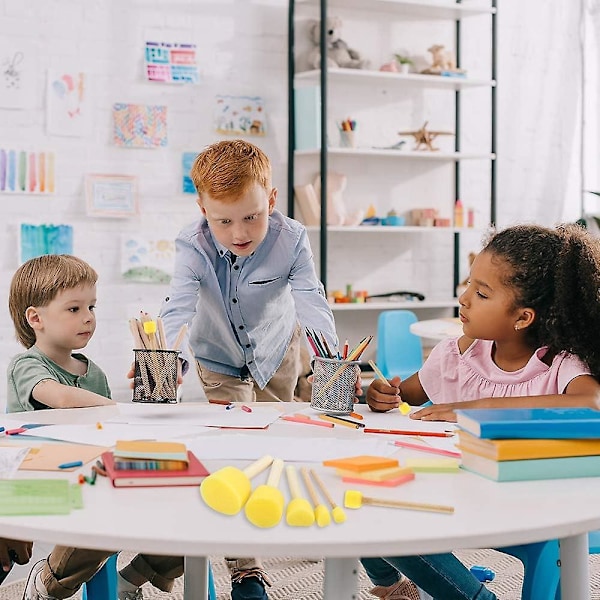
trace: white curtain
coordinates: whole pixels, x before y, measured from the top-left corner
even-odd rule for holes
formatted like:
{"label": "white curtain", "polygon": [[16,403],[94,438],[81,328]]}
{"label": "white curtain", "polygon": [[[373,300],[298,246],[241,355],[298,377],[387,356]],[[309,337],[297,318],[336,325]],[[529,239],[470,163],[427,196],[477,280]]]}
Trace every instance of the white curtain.
{"label": "white curtain", "polygon": [[499,0],[498,79],[498,201],[497,220],[500,227],[524,221],[551,225],[560,221],[578,219],[581,212],[581,171],[582,21],[583,1],[569,0]]}

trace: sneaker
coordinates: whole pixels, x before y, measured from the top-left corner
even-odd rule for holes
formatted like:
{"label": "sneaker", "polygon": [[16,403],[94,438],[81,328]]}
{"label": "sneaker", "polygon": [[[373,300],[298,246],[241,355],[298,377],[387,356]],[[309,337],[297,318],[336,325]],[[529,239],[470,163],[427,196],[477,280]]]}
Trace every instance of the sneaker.
{"label": "sneaker", "polygon": [[402,575],[402,578],[396,583],[390,586],[377,586],[368,591],[372,594],[382,600],[419,600],[420,598],[418,587],[410,580]]}
{"label": "sneaker", "polygon": [[117,594],[118,600],[144,600],[143,593],[141,587],[136,587],[128,581],[119,573],[117,573]]}
{"label": "sneaker", "polygon": [[264,570],[257,568],[245,570],[234,570],[232,573],[232,583],[231,600],[268,600],[268,596],[266,592],[265,586],[271,586],[272,584]]}
{"label": "sneaker", "polygon": [[47,560],[45,558],[36,562],[31,569],[27,579],[23,596],[23,600],[56,600],[55,598],[47,594],[45,587],[41,581],[41,573]]}

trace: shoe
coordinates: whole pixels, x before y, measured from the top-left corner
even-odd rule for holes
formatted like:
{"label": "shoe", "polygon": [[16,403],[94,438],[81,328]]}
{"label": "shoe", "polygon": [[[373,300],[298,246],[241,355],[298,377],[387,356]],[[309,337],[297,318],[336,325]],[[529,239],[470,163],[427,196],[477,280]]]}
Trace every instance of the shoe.
{"label": "shoe", "polygon": [[232,573],[232,583],[231,600],[268,600],[268,596],[266,592],[265,586],[271,586],[272,584],[267,575],[262,569],[255,568],[246,570],[234,570]]}
{"label": "shoe", "polygon": [[372,594],[382,600],[419,600],[420,596],[418,588],[413,582],[402,575],[402,578],[396,583],[390,586],[377,586],[368,591]]}
{"label": "shoe", "polygon": [[36,562],[31,569],[27,579],[23,596],[23,600],[57,600],[48,594],[38,575],[40,575],[46,562],[45,558]]}
{"label": "shoe", "polygon": [[136,587],[128,581],[118,572],[117,575],[117,594],[118,600],[143,600],[144,598],[143,593],[141,587]]}

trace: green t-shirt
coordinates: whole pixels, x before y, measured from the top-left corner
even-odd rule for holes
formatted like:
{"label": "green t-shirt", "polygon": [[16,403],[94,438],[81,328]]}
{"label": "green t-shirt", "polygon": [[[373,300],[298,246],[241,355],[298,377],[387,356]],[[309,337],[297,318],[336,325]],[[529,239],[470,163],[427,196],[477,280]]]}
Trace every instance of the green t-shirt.
{"label": "green t-shirt", "polygon": [[8,368],[8,385],[7,412],[19,412],[47,408],[46,406],[33,399],[32,392],[35,386],[43,380],[52,380],[65,385],[84,389],[111,399],[111,394],[106,375],[95,363],[79,353],[73,353],[73,357],[88,365],[85,375],[76,375],[65,370],[50,359],[34,346],[25,352],[14,357],[11,361]]}

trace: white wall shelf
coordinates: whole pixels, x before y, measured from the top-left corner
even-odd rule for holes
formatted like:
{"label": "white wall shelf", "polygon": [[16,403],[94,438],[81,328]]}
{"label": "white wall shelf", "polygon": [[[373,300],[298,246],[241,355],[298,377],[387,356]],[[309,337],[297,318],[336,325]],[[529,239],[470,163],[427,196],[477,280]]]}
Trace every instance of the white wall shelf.
{"label": "white wall shelf", "polygon": [[[419,19],[423,18],[432,19],[461,19],[467,17],[495,13],[495,8],[480,2],[472,1],[461,4],[452,4],[452,2],[436,0],[370,0],[366,2],[362,0],[329,0],[328,5],[333,8],[357,9],[368,11],[383,11],[401,14],[403,18],[410,18]],[[317,6],[318,2],[314,0],[297,0],[298,5]]]}
{"label": "white wall shelf", "polygon": [[411,310],[445,308],[454,308],[459,306],[458,302],[456,298],[451,298],[444,300],[434,300],[412,301],[369,301],[365,303],[334,303],[329,305],[334,312],[339,311],[379,311],[386,310],[407,309]]}
{"label": "white wall shelf", "polygon": [[[460,227],[440,227],[412,226],[386,226],[380,225],[372,226],[328,226],[327,232],[337,234],[379,234],[428,233],[457,233],[469,231],[469,232],[484,231],[480,229]],[[306,228],[309,233],[320,233],[320,226],[311,226]]]}
{"label": "white wall shelf", "polygon": [[[365,157],[371,156],[372,157],[391,158],[401,160],[446,161],[471,160],[495,160],[495,155],[491,153],[471,152],[420,151],[400,150],[369,148],[352,148],[328,147],[328,154],[332,156]],[[320,155],[320,149],[317,148],[313,149],[296,151],[295,155],[300,157],[305,156],[316,156]],[[407,137],[407,146],[411,144]]]}
{"label": "white wall shelf", "polygon": [[[452,77],[411,73],[406,74],[360,69],[338,68],[329,68],[326,73],[330,81],[351,82],[370,84],[391,84],[399,86],[406,85],[413,85],[431,88],[458,89],[477,87],[495,87],[495,81],[481,78],[459,77]],[[320,69],[299,72],[295,78],[296,83],[304,82],[318,84],[320,79]]]}

